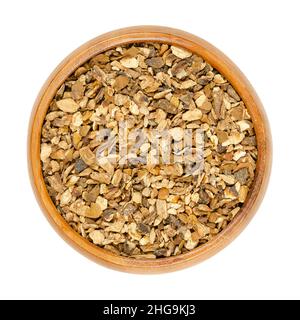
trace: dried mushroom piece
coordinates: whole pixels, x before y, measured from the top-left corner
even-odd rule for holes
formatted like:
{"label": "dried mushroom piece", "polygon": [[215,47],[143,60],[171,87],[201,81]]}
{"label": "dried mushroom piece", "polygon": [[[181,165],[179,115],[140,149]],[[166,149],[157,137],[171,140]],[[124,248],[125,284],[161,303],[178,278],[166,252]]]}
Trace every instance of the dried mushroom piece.
{"label": "dried mushroom piece", "polygon": [[73,99],[69,98],[67,98],[57,101],[56,102],[58,108],[63,111],[68,113],[72,113],[76,112],[79,108],[79,106]]}
{"label": "dried mushroom piece", "polygon": [[[179,255],[204,244],[228,226],[247,200],[255,174],[257,155],[257,146],[253,122],[241,98],[226,78],[200,57],[183,48],[159,43],[138,43],[113,48],[94,57],[78,68],[59,88],[49,106],[42,129],[40,155],[42,170],[46,186],[53,203],[64,218],[80,235],[96,245],[119,255],[140,259],[153,259]],[[195,132],[201,130],[201,141],[197,140]]]}

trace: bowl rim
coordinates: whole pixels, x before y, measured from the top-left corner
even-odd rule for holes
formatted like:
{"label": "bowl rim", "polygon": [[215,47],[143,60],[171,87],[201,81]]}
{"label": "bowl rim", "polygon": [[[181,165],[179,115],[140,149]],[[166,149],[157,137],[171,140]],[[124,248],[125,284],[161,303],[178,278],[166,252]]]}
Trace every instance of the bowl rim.
{"label": "bowl rim", "polygon": [[[78,251],[98,263],[117,270],[135,273],[157,273],[173,271],[187,267],[204,260],[212,256],[225,247],[240,234],[255,214],[264,196],[270,175],[272,158],[272,145],[269,124],[262,103],[248,80],[235,64],[219,50],[206,41],[192,34],[173,28],[157,26],[136,26],[120,29],[103,34],[83,44],[64,59],[49,76],[40,91],[33,106],[28,131],[28,167],[31,184],[38,202],[45,216],[62,238]],[[225,229],[205,244],[190,251],[176,256],[154,259],[136,259],[119,256],[95,245],[84,238],[72,228],[60,214],[53,203],[47,191],[43,177],[40,159],[40,139],[42,126],[49,104],[57,90],[67,77],[75,71],[82,64],[97,54],[120,45],[132,43],[144,43],[153,42],[165,43],[179,46],[201,56],[225,77],[239,94],[251,116],[256,134],[258,155],[255,177],[247,198],[239,213]]]}

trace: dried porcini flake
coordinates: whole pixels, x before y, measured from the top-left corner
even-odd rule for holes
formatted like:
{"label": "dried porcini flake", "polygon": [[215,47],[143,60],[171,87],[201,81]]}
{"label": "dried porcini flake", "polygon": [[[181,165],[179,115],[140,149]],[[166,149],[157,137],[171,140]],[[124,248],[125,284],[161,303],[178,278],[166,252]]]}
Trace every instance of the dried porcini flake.
{"label": "dried porcini flake", "polygon": [[[64,218],[80,235],[96,245],[117,254],[138,259],[143,258],[153,259],[179,255],[204,244],[229,225],[246,201],[254,179],[258,153],[253,122],[240,96],[227,79],[200,57],[183,48],[157,43],[136,43],[117,47],[97,55],[79,67],[59,88],[49,106],[42,129],[40,155],[44,180],[53,203]],[[193,154],[198,149],[202,149],[202,165],[198,167]],[[201,130],[201,140],[197,140],[192,130]],[[126,138],[126,143],[121,144],[121,140]],[[187,140],[192,144],[186,148]],[[123,128],[120,123],[127,123]]]}

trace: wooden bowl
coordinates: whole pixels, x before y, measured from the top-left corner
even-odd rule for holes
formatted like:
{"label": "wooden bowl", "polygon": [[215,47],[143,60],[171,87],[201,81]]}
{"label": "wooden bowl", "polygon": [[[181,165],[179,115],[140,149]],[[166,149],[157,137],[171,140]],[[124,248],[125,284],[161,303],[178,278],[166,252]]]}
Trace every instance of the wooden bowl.
{"label": "wooden bowl", "polygon": [[[84,44],[63,60],[50,76],[42,88],[36,100],[32,113],[29,127],[28,144],[28,163],[32,186],[39,204],[48,220],[60,235],[77,250],[96,262],[117,270],[136,273],[157,273],[174,271],[194,264],[209,258],[227,245],[243,230],[254,215],[258,208],[264,195],[268,181],[271,165],[271,137],[268,122],[261,102],[249,82],[239,69],[220,51],[204,40],[193,35],[176,29],[154,26],[137,26],[113,31],[100,36]],[[94,56],[111,48],[126,44],[139,42],[158,42],[181,46],[201,56],[217,70],[227,78],[244,102],[252,118],[256,134],[258,151],[258,158],[255,178],[247,199],[239,213],[228,226],[214,238],[203,245],[189,252],[176,256],[152,260],[146,259],[140,260],[118,256],[94,245],[73,230],[57,210],[48,193],[43,179],[40,158],[40,144],[41,130],[48,107],[56,92],[66,78],[85,62]]]}

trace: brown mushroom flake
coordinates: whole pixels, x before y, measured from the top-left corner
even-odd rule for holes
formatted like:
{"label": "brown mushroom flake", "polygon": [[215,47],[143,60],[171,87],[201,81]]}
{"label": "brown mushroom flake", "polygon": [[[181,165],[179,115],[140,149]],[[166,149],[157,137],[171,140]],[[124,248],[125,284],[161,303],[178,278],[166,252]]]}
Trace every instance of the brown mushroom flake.
{"label": "brown mushroom flake", "polygon": [[127,76],[121,75],[117,77],[116,78],[113,86],[116,91],[119,91],[123,89],[127,86],[129,82],[129,78]]}
{"label": "brown mushroom flake", "polygon": [[67,99],[63,99],[56,102],[58,108],[63,111],[68,113],[72,113],[76,112],[79,108],[79,106],[74,100],[70,98],[65,98]]}
{"label": "brown mushroom flake", "polygon": [[151,58],[145,60],[147,61],[145,61],[147,65],[151,67],[156,69],[160,68],[164,66],[164,62],[162,58],[160,57],[155,57]]}
{"label": "brown mushroom flake", "polygon": [[79,80],[77,80],[72,86],[71,93],[72,91],[72,97],[74,100],[78,100],[82,99],[84,94],[85,88],[85,86],[83,82]]}
{"label": "brown mushroom flake", "polygon": [[178,109],[167,100],[165,99],[160,99],[157,104],[157,108],[161,109],[168,113],[172,114],[176,114],[178,111]]}
{"label": "brown mushroom flake", "polygon": [[82,159],[87,165],[91,165],[95,163],[96,158],[94,154],[88,146],[81,149],[80,149],[79,153]]}

